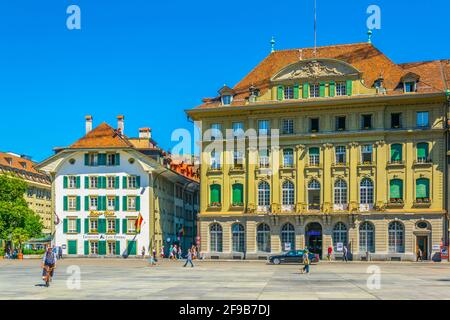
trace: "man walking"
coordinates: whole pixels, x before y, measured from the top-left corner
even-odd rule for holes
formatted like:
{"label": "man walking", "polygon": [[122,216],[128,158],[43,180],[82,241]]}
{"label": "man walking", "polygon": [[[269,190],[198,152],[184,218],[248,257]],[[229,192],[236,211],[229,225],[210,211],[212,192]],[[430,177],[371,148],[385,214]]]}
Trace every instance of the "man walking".
{"label": "man walking", "polygon": [[307,249],[304,251],[303,258],[303,262],[304,266],[301,271],[302,274],[306,272],[308,275],[309,271],[310,260],[309,257],[309,252]]}
{"label": "man walking", "polygon": [[346,245],[344,245],[343,248],[343,260],[346,262],[348,262],[348,250]]}
{"label": "man walking", "polygon": [[192,251],[193,250],[189,249],[187,255],[186,261],[183,267],[186,267],[188,263],[190,263],[192,268],[193,267],[194,267],[192,259]]}
{"label": "man walking", "polygon": [[416,262],[420,261],[418,260],[423,261],[422,254],[423,256],[422,250],[419,248],[418,247],[417,256]]}

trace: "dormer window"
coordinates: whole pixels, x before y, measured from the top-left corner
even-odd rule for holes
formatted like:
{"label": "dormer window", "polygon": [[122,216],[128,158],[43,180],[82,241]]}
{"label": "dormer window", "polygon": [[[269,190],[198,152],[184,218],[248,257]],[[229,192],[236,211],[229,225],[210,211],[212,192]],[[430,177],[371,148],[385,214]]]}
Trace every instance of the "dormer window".
{"label": "dormer window", "polygon": [[403,87],[404,93],[412,93],[417,91],[417,84],[419,80],[419,76],[416,74],[411,72],[402,77],[401,82],[403,83]]}
{"label": "dormer window", "polygon": [[294,99],[294,91],[292,86],[285,86],[284,89],[284,98],[285,100],[289,100]]}
{"label": "dormer window", "polygon": [[311,98],[315,98],[320,97],[320,86],[317,82],[317,84],[311,84],[310,87],[310,96]]}
{"label": "dormer window", "polygon": [[409,82],[404,82],[404,92],[407,93],[416,92],[416,81],[407,81]]}
{"label": "dormer window", "polygon": [[234,92],[234,90],[229,87],[225,85],[219,90],[219,92],[221,99],[222,105],[229,105],[232,103]]}
{"label": "dormer window", "polygon": [[336,85],[336,96],[345,96],[347,95],[347,91],[346,82],[337,82]]}
{"label": "dormer window", "polygon": [[232,96],[230,95],[226,95],[222,96],[222,104],[225,105],[230,105],[232,101]]}

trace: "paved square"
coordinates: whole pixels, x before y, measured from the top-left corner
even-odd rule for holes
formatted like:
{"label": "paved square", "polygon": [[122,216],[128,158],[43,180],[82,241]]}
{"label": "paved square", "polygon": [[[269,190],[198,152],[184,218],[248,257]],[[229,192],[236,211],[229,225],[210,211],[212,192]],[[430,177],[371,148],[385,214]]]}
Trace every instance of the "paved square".
{"label": "paved square", "polygon": [[[324,262],[311,266],[311,274],[300,274],[300,265],[268,265],[263,261],[196,261],[196,268],[182,268],[184,261],[164,261],[155,267],[149,267],[147,260],[129,259],[108,259],[64,259],[58,263],[54,280],[49,288],[42,287],[40,260],[0,260],[0,299],[178,299],[221,299],[225,300],[246,299],[437,299],[450,299],[450,264],[446,263],[352,262],[346,264],[342,262]],[[78,266],[81,271],[81,290],[72,290],[68,288],[67,283],[70,276],[67,272],[69,266]],[[378,266],[381,273],[381,289],[371,289],[367,288],[367,280],[370,275],[366,269],[372,265]]]}

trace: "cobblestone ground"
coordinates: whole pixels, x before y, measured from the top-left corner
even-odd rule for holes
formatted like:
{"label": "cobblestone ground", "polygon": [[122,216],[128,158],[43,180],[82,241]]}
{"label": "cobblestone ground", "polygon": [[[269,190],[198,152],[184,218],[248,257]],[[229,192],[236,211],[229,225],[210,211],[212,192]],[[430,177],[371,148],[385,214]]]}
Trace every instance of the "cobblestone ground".
{"label": "cobblestone ground", "polygon": [[[0,260],[0,299],[177,299],[221,299],[225,300],[246,299],[428,299],[450,299],[450,264],[445,263],[353,262],[346,264],[342,262],[324,262],[311,266],[311,274],[300,274],[300,265],[269,265],[261,261],[197,261],[195,268],[187,267],[183,269],[183,261],[164,261],[155,267],[150,267],[146,260],[128,259],[64,259],[58,263],[53,282],[49,288],[42,286],[40,260]],[[380,289],[366,284],[371,274],[367,272],[370,265],[375,270],[380,270]],[[71,267],[81,271],[81,289],[70,288],[72,282]],[[371,280],[376,280],[377,276],[372,276]],[[370,281],[372,285],[377,283]]]}

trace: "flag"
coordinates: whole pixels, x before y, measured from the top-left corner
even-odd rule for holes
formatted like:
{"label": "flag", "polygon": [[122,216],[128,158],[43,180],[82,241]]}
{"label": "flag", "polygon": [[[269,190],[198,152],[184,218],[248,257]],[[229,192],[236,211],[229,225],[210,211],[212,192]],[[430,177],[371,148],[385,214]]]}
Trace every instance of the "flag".
{"label": "flag", "polygon": [[143,216],[142,218],[141,214],[139,214],[138,218],[135,223],[136,232],[139,233],[140,233],[141,229],[141,226],[143,222]]}
{"label": "flag", "polygon": [[54,213],[54,224],[57,225],[60,223],[60,219],[56,213]]}
{"label": "flag", "polygon": [[184,232],[184,226],[182,226],[179,232],[179,238],[181,238],[183,236]]}

